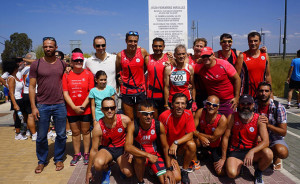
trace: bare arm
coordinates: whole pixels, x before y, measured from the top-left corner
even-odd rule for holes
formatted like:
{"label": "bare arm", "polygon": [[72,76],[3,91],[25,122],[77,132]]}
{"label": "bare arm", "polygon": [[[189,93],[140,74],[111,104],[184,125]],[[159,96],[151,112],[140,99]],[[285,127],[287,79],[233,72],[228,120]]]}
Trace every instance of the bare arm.
{"label": "bare arm", "polygon": [[67,91],[63,91],[64,98],[67,104],[73,109],[76,114],[80,114],[84,112],[85,111],[80,108],[82,106],[76,106],[73,102],[70,96],[69,97],[69,92]]}
{"label": "bare arm", "polygon": [[194,103],[196,99],[196,90],[194,82],[194,70],[192,66],[190,65],[189,64],[189,68],[191,76],[190,79],[192,87],[192,97]]}
{"label": "bare arm", "polygon": [[6,82],[5,79],[4,80],[1,76],[0,79],[0,81],[7,89],[8,87]]}
{"label": "bare arm", "polygon": [[95,110],[95,99],[93,98],[89,99],[91,100],[91,111],[93,119],[93,123],[95,123],[96,119]]}
{"label": "bare arm", "polygon": [[169,82],[170,78],[171,66],[167,66],[169,67],[165,67],[164,72],[164,99],[165,103],[164,105],[167,109],[167,106],[170,110],[170,107],[168,107],[169,90]]}
{"label": "bare arm", "polygon": [[14,93],[15,91],[15,79],[13,77],[9,77],[7,80],[9,89],[9,95],[11,99],[11,101],[13,105],[14,110],[16,111],[20,110],[20,109],[16,101]]}
{"label": "bare arm", "polygon": [[220,138],[221,137],[222,137],[227,127],[227,119],[223,114],[221,118],[220,117],[219,123],[213,134],[214,135],[212,135],[207,138],[211,141],[209,142],[214,142]]}
{"label": "bare arm", "polygon": [[236,74],[229,79],[232,81],[234,89],[234,97],[230,102],[231,104],[232,102],[232,104],[231,108],[234,109],[237,107],[238,101],[240,94],[241,80],[238,74],[239,73],[234,73]]}
{"label": "bare arm", "polygon": [[266,58],[268,62],[266,72],[266,81],[270,83],[271,84],[272,84],[272,80],[270,70],[270,62],[268,54],[266,54]]}
{"label": "bare arm", "polygon": [[116,74],[120,72],[121,70],[121,53],[118,53],[116,57]]}
{"label": "bare arm", "polygon": [[277,125],[279,126],[270,125],[272,124],[267,124],[267,129],[270,130],[275,133],[281,136],[286,136],[287,130],[287,123],[281,123],[279,124]]}
{"label": "bare arm", "polygon": [[39,112],[36,106],[35,100],[36,90],[35,91],[36,87],[36,78],[30,78],[29,89],[29,94],[30,102],[32,110],[32,114],[34,117],[35,121],[37,121],[39,117]]}
{"label": "bare arm", "polygon": [[240,76],[243,64],[244,60],[243,62],[244,57],[243,59],[243,53],[240,53],[238,56],[237,60],[235,64],[235,68],[239,76]]}
{"label": "bare arm", "polygon": [[234,115],[229,115],[228,119],[227,128],[225,131],[225,133],[222,139],[222,159],[226,160],[226,157],[228,145],[229,138],[231,134],[231,130],[233,126],[234,122]]}
{"label": "bare arm", "polygon": [[289,84],[291,76],[294,68],[295,67],[291,66],[288,73],[287,81]]}

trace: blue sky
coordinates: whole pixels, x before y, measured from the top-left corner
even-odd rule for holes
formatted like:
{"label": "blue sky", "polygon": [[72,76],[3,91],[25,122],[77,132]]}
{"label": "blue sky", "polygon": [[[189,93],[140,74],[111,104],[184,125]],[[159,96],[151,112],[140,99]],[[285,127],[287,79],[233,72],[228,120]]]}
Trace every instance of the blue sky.
{"label": "blue sky", "polygon": [[[34,48],[41,44],[43,36],[51,36],[55,37],[58,43],[58,49],[66,53],[70,53],[70,40],[81,40],[82,44],[81,48],[86,53],[90,53],[94,51],[92,44],[93,37],[97,35],[104,35],[107,39],[107,52],[118,52],[126,47],[124,39],[126,32],[133,30],[138,31],[140,35],[139,45],[149,50],[148,45],[148,1],[146,0],[61,0],[9,0],[1,2],[0,31],[0,42],[5,43],[3,38],[9,38],[10,35],[16,32],[21,33],[26,33],[32,39]],[[191,39],[192,35],[191,26],[193,20],[198,21],[199,27],[198,36],[207,38],[209,46],[212,46],[212,39],[214,44],[214,50],[219,50],[219,36],[223,33],[232,33],[234,41],[232,46],[242,51],[247,50],[247,34],[251,31],[255,30],[260,32],[261,28],[266,35],[265,40],[265,44],[268,48],[268,52],[278,52],[279,42],[279,17],[282,21],[282,34],[283,36],[284,14],[284,0],[212,0],[208,1],[198,0],[188,0],[188,15],[189,47],[191,47]],[[287,39],[287,52],[295,53],[300,47],[300,0],[288,0]],[[0,44],[0,53],[4,50],[4,45]],[[282,53],[283,47],[280,48]]]}

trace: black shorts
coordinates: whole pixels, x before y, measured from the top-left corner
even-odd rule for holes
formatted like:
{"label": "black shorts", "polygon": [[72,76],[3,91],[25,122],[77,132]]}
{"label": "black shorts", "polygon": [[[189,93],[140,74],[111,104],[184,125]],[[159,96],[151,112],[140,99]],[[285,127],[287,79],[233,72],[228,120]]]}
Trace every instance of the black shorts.
{"label": "black shorts", "polygon": [[296,89],[296,90],[300,89],[300,81],[297,81],[290,79],[289,86],[290,89]]}
{"label": "black shorts", "polygon": [[210,147],[201,147],[200,150],[205,152],[210,152],[210,154],[209,154],[213,160],[213,162],[217,162],[221,159],[222,155],[222,152],[221,147],[212,148]]}
{"label": "black shorts", "polygon": [[244,161],[244,159],[246,155],[249,151],[249,149],[245,149],[247,150],[233,151],[229,151],[228,157],[232,157],[242,160],[240,161]]}
{"label": "black shorts", "polygon": [[29,96],[29,94],[23,94],[23,97],[24,109],[27,114],[31,114],[32,112],[30,101]]}
{"label": "black shorts", "polygon": [[122,94],[122,103],[128,104],[129,105],[133,105],[138,104],[144,101],[145,99],[146,101],[146,97],[145,92],[141,92],[141,93],[134,94],[132,95]]}
{"label": "black shorts", "polygon": [[120,157],[119,156],[123,155],[124,151],[124,147],[109,147],[101,145],[98,147],[99,152],[101,149],[104,149],[108,151],[112,156],[114,161],[118,161],[116,160]]}
{"label": "black shorts", "polygon": [[154,108],[159,109],[164,109],[164,99],[162,98],[147,98],[147,100],[151,102],[153,104]]}
{"label": "black shorts", "polygon": [[91,114],[86,115],[72,116],[67,116],[67,118],[69,122],[69,123],[73,123],[78,121],[85,122],[91,122],[92,118]]}

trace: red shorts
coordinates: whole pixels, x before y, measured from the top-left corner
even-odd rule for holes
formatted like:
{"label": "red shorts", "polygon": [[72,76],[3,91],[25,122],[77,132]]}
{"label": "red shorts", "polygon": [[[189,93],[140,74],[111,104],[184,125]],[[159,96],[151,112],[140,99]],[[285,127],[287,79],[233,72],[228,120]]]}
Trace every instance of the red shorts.
{"label": "red shorts", "polygon": [[153,154],[158,156],[158,158],[157,162],[153,164],[154,163],[149,162],[148,158],[147,160],[146,158],[146,164],[144,165],[149,166],[150,166],[150,167],[154,173],[158,176],[165,174],[166,172],[165,164],[163,158],[156,152]]}

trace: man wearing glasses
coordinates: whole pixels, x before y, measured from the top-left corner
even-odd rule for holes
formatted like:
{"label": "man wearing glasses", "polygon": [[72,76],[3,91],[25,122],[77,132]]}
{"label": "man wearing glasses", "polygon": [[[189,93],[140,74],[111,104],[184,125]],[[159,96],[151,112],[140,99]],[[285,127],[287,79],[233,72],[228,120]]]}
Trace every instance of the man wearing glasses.
{"label": "man wearing glasses", "polygon": [[102,100],[101,109],[104,114],[104,117],[94,124],[94,128],[92,132],[92,147],[90,151],[89,163],[86,174],[86,184],[94,180],[92,173],[92,165],[96,171],[102,171],[102,177],[101,182],[96,183],[109,183],[110,179],[110,172],[109,165],[113,160],[117,162],[119,166],[122,173],[127,177],[132,177],[133,169],[131,165],[128,161],[128,154],[124,153],[125,138],[128,126],[131,121],[130,118],[125,115],[120,114],[116,114],[116,105],[114,99],[110,97],[107,97]]}
{"label": "man wearing glasses", "polygon": [[207,95],[215,95],[220,99],[220,103],[219,112],[223,114],[227,117],[230,114],[232,114],[236,107],[238,102],[239,95],[241,82],[240,83],[240,78],[235,69],[230,63],[226,61],[221,59],[217,59],[214,55],[212,48],[208,47],[203,47],[201,51],[202,64],[196,65],[195,68],[195,73],[199,75],[205,87]]}
{"label": "man wearing glasses", "polygon": [[105,37],[101,36],[95,36],[93,40],[93,46],[96,51],[95,55],[94,53],[90,58],[88,58],[84,64],[84,68],[89,70],[90,71],[95,75],[99,70],[104,70],[107,75],[107,85],[111,86],[115,89],[116,89],[115,66],[116,59],[116,55],[111,54],[107,52],[106,51],[106,41]]}
{"label": "man wearing glasses", "polygon": [[134,156],[134,165],[135,171],[139,184],[143,184],[144,183],[143,179],[146,166],[149,166],[156,175],[161,183],[165,183],[165,181],[170,180],[170,183],[175,183],[174,176],[172,172],[174,168],[171,165],[171,159],[168,153],[169,148],[163,124],[153,118],[154,111],[153,104],[149,101],[145,101],[140,103],[138,107],[138,118],[135,122],[130,124],[128,128],[128,132],[126,136],[125,149],[126,151]]}
{"label": "man wearing glasses", "polygon": [[196,153],[196,145],[193,139],[193,132],[196,130],[194,122],[193,115],[191,111],[186,109],[188,99],[185,94],[180,93],[176,93],[172,99],[172,109],[167,110],[162,113],[159,117],[159,121],[163,123],[165,127],[166,134],[169,147],[169,154],[175,157],[179,154],[180,155],[184,155],[183,164],[183,168],[182,166],[181,173],[182,183],[189,184],[190,180],[188,176],[188,172],[192,172],[189,170],[189,166]]}
{"label": "man wearing glasses", "polygon": [[[223,166],[225,162],[226,158],[222,158],[221,139],[227,127],[227,118],[223,115],[218,112],[220,102],[218,97],[214,95],[208,97],[206,101],[205,108],[202,108],[197,111],[194,119],[195,123],[196,131],[194,131],[194,140],[197,146],[197,147],[201,147],[201,153],[210,151],[213,161],[215,171],[219,175],[224,175],[224,170]],[[197,160],[196,154],[193,160]],[[200,164],[199,167],[200,169]]]}
{"label": "man wearing glasses", "polygon": [[126,40],[127,48],[117,54],[116,63],[116,73],[120,72],[122,83],[121,87],[122,101],[122,107],[124,114],[128,116],[133,120],[134,118],[134,114],[137,114],[137,105],[146,99],[145,90],[146,90],[145,83],[145,78],[144,74],[146,66],[144,60],[147,55],[148,55],[147,51],[143,48],[138,47],[139,33],[134,31],[129,31],[126,35]]}
{"label": "man wearing glasses", "polygon": [[[273,154],[270,148],[268,148],[269,144],[269,138],[266,124],[261,121],[260,115],[254,112],[254,101],[252,96],[246,94],[239,97],[239,104],[236,112],[229,117],[228,124],[227,128],[223,137],[222,144],[222,157],[226,159],[227,149],[229,147],[228,157],[226,163],[226,172],[229,178],[236,178],[239,174],[243,166],[247,166],[248,167],[253,165],[253,162],[257,162],[258,166],[255,170],[254,174],[255,180],[255,184],[263,184],[262,171],[269,167],[271,163],[273,158]],[[262,137],[259,143],[258,141],[258,136]],[[229,137],[230,139],[230,144],[228,147]]]}
{"label": "man wearing glasses", "polygon": [[[43,48],[45,55],[44,57],[36,61],[31,64],[29,78],[30,78],[29,89],[29,95],[33,116],[38,125],[38,131],[36,143],[36,152],[38,159],[38,165],[35,170],[35,173],[41,173],[47,163],[48,149],[47,133],[48,133],[50,118],[52,115],[55,122],[56,135],[54,153],[54,160],[56,167],[56,171],[60,171],[64,168],[63,159],[66,143],[66,117],[67,113],[63,95],[62,82],[62,78],[67,64],[61,60],[56,58],[55,53],[57,46],[56,40],[52,37],[45,37],[43,40]],[[38,85],[37,94],[35,93],[36,85]]]}

